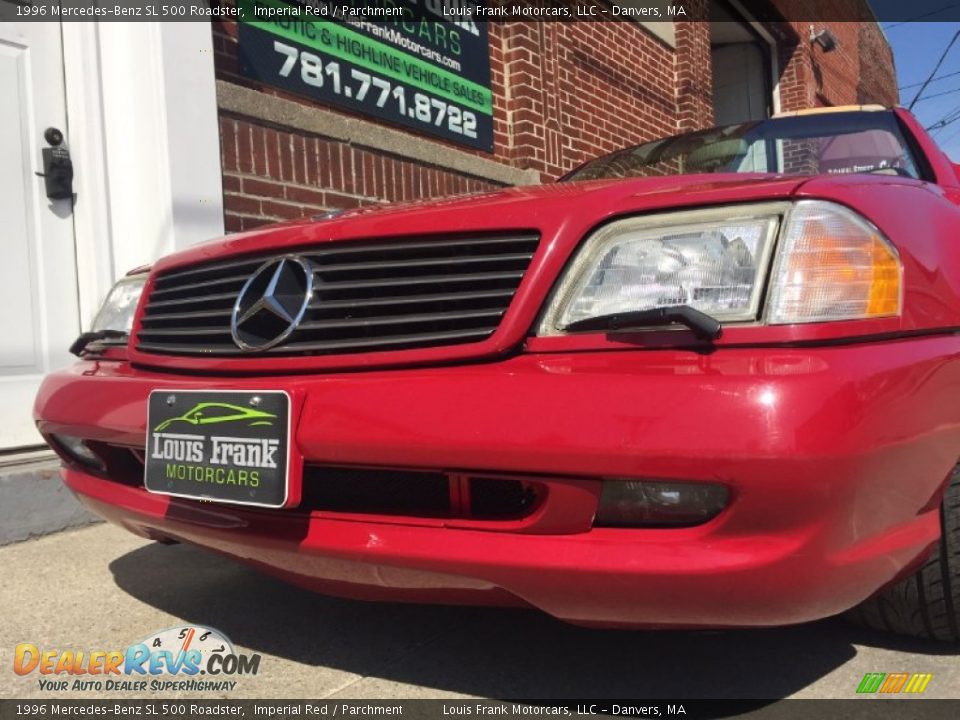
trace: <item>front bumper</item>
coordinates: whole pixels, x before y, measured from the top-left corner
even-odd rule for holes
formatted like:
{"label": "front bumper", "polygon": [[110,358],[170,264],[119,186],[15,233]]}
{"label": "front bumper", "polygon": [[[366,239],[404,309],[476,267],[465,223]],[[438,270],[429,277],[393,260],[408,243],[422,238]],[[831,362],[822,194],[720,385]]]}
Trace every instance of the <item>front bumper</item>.
{"label": "front bumper", "polygon": [[[117,362],[84,362],[45,380],[35,410],[40,429],[125,445],[144,446],[146,396],[155,388],[285,389],[300,401],[293,441],[309,463],[536,475],[589,484],[603,478],[658,478],[722,482],[729,486],[733,501],[721,515],[699,527],[676,529],[592,529],[567,533],[507,532],[495,522],[468,528],[412,518],[341,517],[328,513],[254,510],[157,496],[69,467],[64,480],[93,511],[146,537],[196,542],[320,591],[368,599],[527,604],[572,622],[613,626],[742,626],[790,624],[845,611],[915,566],[939,538],[938,500],[960,449],[960,416],[952,399],[960,382],[960,339],[948,336],[819,349],[725,349],[708,355],[676,350],[521,355],[495,363],[456,367],[264,378],[213,378],[152,373]],[[550,493],[545,504],[581,502],[575,493]]]}

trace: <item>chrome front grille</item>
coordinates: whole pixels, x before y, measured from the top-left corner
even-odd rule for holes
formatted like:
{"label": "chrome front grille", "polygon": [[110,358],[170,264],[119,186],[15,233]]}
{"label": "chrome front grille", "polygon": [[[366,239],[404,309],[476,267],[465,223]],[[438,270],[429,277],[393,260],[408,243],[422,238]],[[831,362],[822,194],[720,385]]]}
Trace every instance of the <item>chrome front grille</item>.
{"label": "chrome front grille", "polygon": [[280,252],[243,257],[160,273],[156,279],[144,311],[136,346],[141,352],[171,355],[233,356],[326,355],[445,346],[482,341],[495,332],[528,267],[540,240],[533,234],[441,238],[419,238],[384,241],[353,241],[288,251],[307,261],[314,271],[314,292],[301,321],[285,341],[264,351],[241,351],[231,335],[231,310],[247,280],[267,261],[281,257]]}

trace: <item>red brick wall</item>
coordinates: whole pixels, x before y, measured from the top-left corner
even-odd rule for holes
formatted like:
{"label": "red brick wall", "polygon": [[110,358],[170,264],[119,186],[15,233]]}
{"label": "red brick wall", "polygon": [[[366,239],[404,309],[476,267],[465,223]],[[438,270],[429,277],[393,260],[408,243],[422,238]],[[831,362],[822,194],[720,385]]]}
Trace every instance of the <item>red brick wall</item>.
{"label": "red brick wall", "polygon": [[[675,80],[677,91],[677,131],[690,131],[708,127],[713,124],[712,69],[709,23],[694,20],[685,22],[677,22],[675,26],[677,50]],[[693,0],[687,4],[692,19],[708,17],[707,0]]]}
{"label": "red brick wall", "polygon": [[416,199],[479,191],[492,188],[494,184],[305,133],[267,126],[255,121],[222,113],[220,119],[221,148],[224,189],[225,224],[228,231],[247,230],[270,222],[307,216],[327,210],[348,209],[379,202],[411,201]]}
{"label": "red brick wall", "polygon": [[[677,131],[680,105],[685,119],[697,125],[709,125],[709,48],[705,26],[689,22],[676,51],[633,23],[551,23],[511,22],[489,24],[492,95],[494,99],[494,150],[492,154],[461,148],[457,149],[519,168],[538,170],[547,179],[560,175],[593,156]],[[311,214],[317,210],[350,207],[373,202],[415,199],[494,188],[495,183],[409,162],[374,151],[282,128],[271,128],[256,120],[223,114],[221,118],[225,181],[225,210],[228,229],[248,228],[274,220]],[[236,24],[216,21],[213,26],[217,78],[256,89],[266,94],[310,105],[310,101],[241,77],[236,51]],[[317,167],[316,178],[284,166],[303,147]],[[684,84],[677,86],[678,58],[686,58],[686,45],[697,46],[701,56],[683,63]],[[365,163],[394,180],[363,182]],[[388,183],[413,174],[408,184],[400,187]],[[706,42],[706,63],[701,55]],[[339,163],[341,172],[328,166]],[[324,108],[348,116],[337,108]]]}
{"label": "red brick wall", "polygon": [[[494,152],[490,154],[457,147],[457,151],[469,153],[518,168],[537,170],[546,180],[560,175],[587,159],[624,146],[712,124],[712,85],[708,23],[676,22],[676,48],[669,46],[633,22],[489,23],[494,123]],[[493,189],[496,183],[285,127],[272,127],[259,120],[222,113],[221,121],[226,223],[229,230],[248,229],[270,221],[310,215],[319,211]],[[840,41],[840,49],[828,55],[808,43],[809,23],[771,23],[767,27],[778,41],[782,109],[862,102],[895,103],[896,93],[891,54],[875,23],[829,23]],[[240,77],[236,52],[236,25],[230,22],[213,22],[216,77],[310,106],[310,101]],[[692,19],[706,16],[707,0],[685,2]],[[428,141],[411,132],[411,142]],[[336,108],[324,107],[333,113],[348,114]]]}
{"label": "red brick wall", "polygon": [[889,107],[898,104],[900,100],[896,82],[896,74],[893,53],[880,28],[875,22],[860,23],[858,43],[860,50],[859,64],[860,68],[857,99],[858,104],[878,103]]}
{"label": "red brick wall", "polygon": [[[513,145],[497,144],[496,158],[519,167],[534,169],[553,178],[590,158],[622,147],[678,131],[678,105],[691,93],[704,90],[695,81],[686,45],[680,45],[676,51],[631,22],[519,23],[501,25],[504,68],[509,81],[510,98],[506,105],[508,134]],[[691,79],[680,86],[676,82],[679,58]],[[684,35],[704,34],[701,27]],[[697,113],[694,103],[684,112]]]}
{"label": "red brick wall", "polygon": [[[831,105],[870,104],[895,105],[898,101],[892,53],[876,22],[846,22],[814,23],[806,22],[783,23],[776,30],[781,38],[779,43],[781,75],[780,80],[781,106],[784,111]],[[838,47],[828,54],[818,45],[809,41],[811,23],[817,32],[827,26],[838,39]]]}

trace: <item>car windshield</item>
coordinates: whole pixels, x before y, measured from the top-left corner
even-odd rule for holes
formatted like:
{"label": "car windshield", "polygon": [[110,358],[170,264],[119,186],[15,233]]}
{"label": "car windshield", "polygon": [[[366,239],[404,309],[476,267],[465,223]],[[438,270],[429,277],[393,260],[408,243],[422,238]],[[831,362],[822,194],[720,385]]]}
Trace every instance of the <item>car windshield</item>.
{"label": "car windshield", "polygon": [[586,163],[562,179],[566,181],[635,177],[648,177],[702,173],[771,173],[795,175],[869,173],[880,173],[920,178],[917,163],[902,135],[895,115],[889,111],[841,111],[776,118],[708,129],[654,141],[622,150]]}

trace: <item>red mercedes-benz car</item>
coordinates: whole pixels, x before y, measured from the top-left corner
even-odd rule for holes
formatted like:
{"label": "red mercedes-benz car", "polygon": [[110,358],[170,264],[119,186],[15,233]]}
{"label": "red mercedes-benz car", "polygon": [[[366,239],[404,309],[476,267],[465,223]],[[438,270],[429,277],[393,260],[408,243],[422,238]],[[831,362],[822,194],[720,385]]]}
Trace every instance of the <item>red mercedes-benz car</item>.
{"label": "red mercedes-benz car", "polygon": [[579,625],[640,627],[765,626],[804,622],[857,608],[863,622],[910,635],[960,640],[960,289],[960,173],[907,111],[862,107],[790,115],[653,141],[588,162],[556,184],[326,216],[238,234],[177,253],[118,283],[92,330],[77,341],[78,364],[46,378],[34,408],[39,429],[64,460],[64,480],[90,510],[146,538],[199,544],[321,592],[366,599],[532,606]]}

